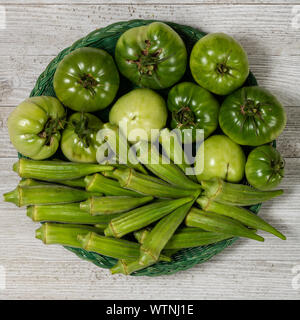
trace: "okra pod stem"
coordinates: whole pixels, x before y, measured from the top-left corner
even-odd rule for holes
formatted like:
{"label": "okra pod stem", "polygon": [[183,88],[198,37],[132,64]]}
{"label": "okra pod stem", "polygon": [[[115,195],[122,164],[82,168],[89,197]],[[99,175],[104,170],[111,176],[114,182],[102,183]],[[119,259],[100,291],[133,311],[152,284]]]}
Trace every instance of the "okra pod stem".
{"label": "okra pod stem", "polygon": [[157,176],[163,180],[171,184],[182,188],[193,189],[199,190],[201,187],[198,183],[194,182],[185,175],[180,168],[173,163],[169,161],[169,159],[159,153],[158,149],[153,145],[149,144],[145,141],[140,141],[134,145],[138,151],[139,155],[139,160],[143,163],[145,167]]}
{"label": "okra pod stem", "polygon": [[118,218],[111,220],[108,226],[105,230],[105,236],[113,236],[119,238],[131,232],[142,228],[160,219],[166,215],[173,211],[177,208],[193,200],[194,199],[189,197],[187,198],[182,198],[174,200],[157,200],[152,203],[139,208],[135,209],[124,214]]}
{"label": "okra pod stem", "polygon": [[264,238],[256,234],[237,221],[227,217],[211,212],[206,212],[200,209],[192,208],[188,214],[185,220],[185,225],[192,227],[197,227],[202,229],[208,231],[236,236],[244,237],[259,241],[264,241]]}
{"label": "okra pod stem", "polygon": [[85,177],[84,181],[86,188],[87,191],[94,192],[99,192],[104,194],[108,196],[124,196],[137,197],[141,197],[142,195],[134,191],[125,189],[120,186],[119,182],[103,176],[103,175],[95,173],[94,175]]}
{"label": "okra pod stem", "polygon": [[179,231],[174,234],[168,242],[164,248],[168,250],[173,249],[181,249],[200,246],[212,244],[232,237],[231,235],[212,232],[204,231],[199,228],[192,228],[186,227],[188,228],[183,228]]}
{"label": "okra pod stem", "polygon": [[101,144],[102,143],[107,142],[109,146],[114,153],[120,164],[125,164],[129,167],[133,168],[147,175],[147,172],[143,166],[138,161],[134,152],[130,147],[126,137],[122,134],[117,126],[109,123],[103,124],[102,130],[98,132],[97,138]]}
{"label": "okra pod stem", "polygon": [[76,179],[92,174],[99,172],[112,170],[115,168],[113,166],[109,166],[97,164],[78,163],[59,161],[39,161],[22,158],[17,162],[13,165],[13,169],[20,177],[25,178],[31,178],[39,180],[48,181],[67,180],[71,180]]}
{"label": "okra pod stem", "polygon": [[31,218],[35,222],[42,222],[46,221],[66,223],[81,224],[98,224],[105,223],[106,228],[108,223],[112,219],[120,215],[120,214],[109,215],[97,216],[91,216],[88,212],[80,210],[80,203],[70,203],[68,204],[46,205],[35,205],[27,207],[27,216]]}
{"label": "okra pod stem", "polygon": [[276,229],[269,224],[261,218],[250,211],[244,208],[224,204],[209,200],[207,197],[198,197],[197,202],[204,211],[209,211],[217,213],[234,219],[239,221],[245,225],[249,227],[262,230],[270,233],[284,240],[287,238]]}
{"label": "okra pod stem", "polygon": [[188,177],[195,182],[197,182],[197,178],[194,174],[194,170],[188,162],[187,157],[182,147],[182,143],[179,140],[178,136],[175,132],[171,132],[168,128],[163,128],[160,132],[159,140],[162,147],[162,148],[169,159],[173,161],[185,174],[189,173]]}
{"label": "okra pod stem", "polygon": [[159,257],[161,252],[176,230],[183,221],[190,209],[193,204],[193,200],[176,209],[172,212],[160,220],[154,227],[146,238],[144,242],[141,247],[141,254],[140,258],[139,263],[143,265],[147,265],[152,262],[156,262]]}
{"label": "okra pod stem", "polygon": [[148,176],[138,173],[132,169],[127,169],[116,169],[113,173],[118,180],[120,184],[123,188],[130,189],[145,195],[150,195],[159,198],[176,198],[183,197],[192,196],[195,190],[180,189],[175,186],[164,183],[160,183],[159,179],[152,177],[147,179]]}
{"label": "okra pod stem", "polygon": [[14,190],[4,194],[4,200],[8,202],[12,202],[19,207],[23,206],[41,204],[55,204],[66,203],[79,202],[85,200],[94,195],[102,195],[90,193],[84,190],[59,185],[51,184],[41,184],[43,185],[29,186],[17,186]]}
{"label": "okra pod stem", "polygon": [[240,184],[229,183],[224,181],[220,179],[215,179],[208,181],[202,181],[201,184],[204,190],[207,197],[213,200],[224,204],[242,206],[247,206],[257,204],[268,200],[283,194],[283,190],[265,191],[260,191],[249,186]]}
{"label": "okra pod stem", "polygon": [[102,232],[99,229],[92,226],[85,226],[74,224],[67,224],[51,223],[47,222],[47,223],[42,224],[42,226],[36,230],[36,238],[42,240],[46,244],[57,244],[69,246],[74,247],[81,247],[81,242],[77,240],[78,235],[85,235],[91,232]]}
{"label": "okra pod stem", "polygon": [[139,255],[139,250],[140,246],[138,243],[126,240],[120,239],[111,238],[99,235],[93,232],[91,232],[86,235],[79,235],[78,239],[81,244],[81,247],[86,250],[102,254],[111,257],[118,259],[131,259],[129,260],[137,259]]}
{"label": "okra pod stem", "polygon": [[153,196],[139,197],[135,197],[113,196],[108,196],[104,197],[92,197],[85,201],[80,203],[80,209],[88,212],[92,215],[103,215],[119,213],[126,212],[149,202],[153,200]]}

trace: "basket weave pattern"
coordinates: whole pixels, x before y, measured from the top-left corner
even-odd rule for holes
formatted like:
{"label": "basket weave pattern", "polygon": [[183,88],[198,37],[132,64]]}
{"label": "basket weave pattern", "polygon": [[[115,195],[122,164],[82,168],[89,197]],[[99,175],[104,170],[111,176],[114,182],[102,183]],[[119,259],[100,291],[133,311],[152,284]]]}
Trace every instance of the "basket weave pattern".
{"label": "basket weave pattern", "polygon": [[[156,20],[133,20],[115,23],[104,28],[98,29],[92,32],[85,37],[78,40],[71,46],[60,52],[49,64],[44,71],[39,77],[30,95],[35,96],[46,95],[55,96],[53,85],[53,77],[57,67],[58,63],[62,60],[65,55],[78,48],[91,46],[103,49],[113,55],[116,43],[122,33],[131,28],[148,24]],[[179,271],[188,269],[197,264],[205,262],[235,242],[239,238],[231,238],[233,239],[224,240],[215,244],[181,250],[173,256],[172,262],[160,262],[144,269],[133,273],[132,276],[156,276],[176,273]],[[68,247],[64,247],[83,259],[87,260],[102,268],[110,268],[116,263],[115,259],[81,249]],[[203,37],[205,33],[191,27],[169,22],[165,22],[173,28],[183,39],[189,52],[196,41]],[[250,72],[247,82],[248,85],[257,85],[255,78]],[[258,213],[260,205],[256,205],[249,209],[255,213]]]}

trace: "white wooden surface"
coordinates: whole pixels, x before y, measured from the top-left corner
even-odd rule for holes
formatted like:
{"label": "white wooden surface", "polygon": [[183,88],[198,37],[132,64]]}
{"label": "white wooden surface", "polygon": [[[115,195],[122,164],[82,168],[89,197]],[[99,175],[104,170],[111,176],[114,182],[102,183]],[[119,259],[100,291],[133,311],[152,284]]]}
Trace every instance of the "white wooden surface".
{"label": "white wooden surface", "polygon": [[[45,0],[2,0],[0,4],[0,194],[15,187],[18,179],[11,169],[12,164],[16,159],[16,153],[9,142],[6,125],[7,118],[13,107],[28,95],[38,76],[57,53],[74,41],[95,29],[117,21],[138,18],[168,20],[197,27],[207,32],[222,31],[231,34],[241,42],[248,52],[252,70],[261,84],[275,93],[286,107],[288,118],[287,127],[278,142],[279,148],[286,159],[286,176],[282,184],[286,192],[281,198],[264,204],[260,214],[287,235],[288,240],[284,242],[266,234],[264,244],[246,240],[241,240],[208,262],[178,274],[155,278],[112,276],[106,271],[81,260],[59,246],[44,246],[34,236],[35,225],[25,216],[25,211],[0,201],[0,299],[166,299],[273,299],[300,299],[300,93],[300,0],[294,0],[203,0],[145,0],[141,1]],[[1,270],[6,270],[6,289],[1,288]]]}

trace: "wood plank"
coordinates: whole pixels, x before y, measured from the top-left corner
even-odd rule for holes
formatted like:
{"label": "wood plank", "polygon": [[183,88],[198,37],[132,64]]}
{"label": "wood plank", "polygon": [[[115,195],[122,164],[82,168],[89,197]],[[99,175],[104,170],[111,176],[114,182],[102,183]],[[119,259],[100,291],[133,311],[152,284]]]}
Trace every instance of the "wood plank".
{"label": "wood plank", "polygon": [[[260,215],[287,235],[288,240],[283,241],[264,233],[265,243],[242,239],[208,262],[183,272],[170,276],[159,277],[154,279],[144,277],[140,278],[117,276],[111,276],[108,271],[78,259],[75,255],[58,246],[45,246],[38,240],[34,238],[34,230],[38,227],[26,217],[24,209],[16,209],[13,205],[0,203],[0,217],[1,223],[0,244],[0,264],[7,270],[7,289],[0,292],[0,299],[59,299],[82,298],[82,291],[85,299],[129,299],[137,299],[141,296],[145,299],[164,299],[167,289],[169,299],[219,299],[223,298],[232,299],[273,299],[299,299],[300,292],[293,289],[291,282],[294,276],[291,269],[300,263],[299,243],[300,239],[299,195],[300,191],[300,159],[287,159],[286,174],[281,187],[286,191],[284,196],[266,203],[261,210]],[[0,194],[14,187],[18,179],[10,170],[14,159],[0,159]]]}
{"label": "wood plank", "polygon": [[[300,106],[298,107],[286,107],[285,109],[287,113],[287,125],[283,133],[279,137],[277,141],[277,146],[283,157],[288,158],[293,158],[297,157],[300,158]],[[16,155],[16,151],[10,142],[7,130],[7,118],[14,108],[15,107],[0,107],[0,158],[14,158]]]}
{"label": "wood plank", "polygon": [[300,69],[294,67],[300,63],[300,33],[290,25],[293,18],[292,6],[287,5],[275,6],[253,5],[249,6],[241,5],[234,6],[220,5],[188,5],[154,5],[134,6],[129,10],[127,6],[121,5],[110,6],[104,5],[69,6],[65,5],[7,6],[7,30],[0,30],[0,43],[6,44],[0,47],[1,62],[0,67],[0,105],[13,105],[28,96],[38,76],[58,52],[89,32],[99,27],[121,20],[138,18],[170,20],[200,28],[207,32],[224,31],[236,37],[243,45],[248,52],[251,67],[261,85],[273,91],[285,105],[295,106],[299,104],[300,90],[294,90],[300,76]]}
{"label": "wood plank", "polygon": [[39,4],[72,5],[70,4],[79,5],[92,5],[96,4],[107,5],[135,5],[166,4],[194,5],[205,4],[212,4],[210,5],[219,4],[226,4],[230,5],[243,4],[249,5],[264,4],[274,5],[291,4],[299,4],[298,0],[278,0],[280,1],[272,0],[209,0],[172,0],[174,1],[166,0],[114,0],[110,2],[109,0],[97,0],[99,1],[91,0],[41,0],[3,0],[2,5],[35,5]]}

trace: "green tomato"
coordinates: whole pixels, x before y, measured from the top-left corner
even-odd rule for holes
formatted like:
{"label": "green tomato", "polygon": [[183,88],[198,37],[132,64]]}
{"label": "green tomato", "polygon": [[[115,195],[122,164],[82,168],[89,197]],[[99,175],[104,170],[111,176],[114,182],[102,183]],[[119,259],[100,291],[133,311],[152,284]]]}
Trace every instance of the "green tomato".
{"label": "green tomato", "polygon": [[190,69],[195,80],[199,85],[216,94],[221,95],[227,95],[243,85],[249,73],[249,67],[247,54],[239,43],[231,37],[222,33],[213,33],[205,36],[196,43],[193,48],[190,57]]}
{"label": "green tomato", "polygon": [[101,129],[102,125],[102,121],[95,116],[91,114],[87,113],[79,113],[79,112],[71,115],[68,121],[68,125],[64,130],[62,135],[61,144],[61,149],[66,158],[73,162],[96,163],[96,154],[97,148],[99,144],[96,139],[97,132]]}
{"label": "green tomato", "polygon": [[41,160],[51,157],[57,150],[61,136],[59,131],[63,128],[65,116],[65,110],[59,101],[55,97],[41,96],[28,98],[16,107],[10,115],[7,122],[10,139],[15,148],[23,155],[35,160]]}
{"label": "green tomato", "polygon": [[140,86],[155,89],[160,89],[169,87],[181,79],[186,70],[187,58],[187,53],[185,45],[183,41],[177,33],[169,26],[160,22],[154,22],[148,25],[132,28],[123,33],[116,44],[115,55],[116,62],[121,73],[132,82]]}
{"label": "green tomato", "polygon": [[88,47],[83,47],[75,50],[63,58],[56,70],[53,81],[55,92],[58,98],[63,104],[76,111],[91,112],[103,109],[107,107],[112,102],[115,97],[119,87],[119,76],[118,71],[112,57],[105,50]]}
{"label": "green tomato", "polygon": [[[217,127],[218,123],[219,103],[215,97],[207,90],[191,82],[184,82],[179,84],[178,84],[171,89],[168,95],[168,100],[167,102],[168,108],[172,113],[171,127],[172,129],[176,128],[182,130],[182,136],[184,143],[190,143],[200,139],[196,139],[196,129],[204,129],[204,136],[205,140]],[[184,129],[192,129],[188,131]]]}
{"label": "green tomato", "polygon": [[[159,130],[165,127],[167,118],[167,108],[164,99],[159,94],[149,89],[141,88],[139,89],[135,89],[119,98],[112,108],[109,115],[109,122],[113,124],[117,125],[123,129],[127,135],[130,142],[134,142],[140,139],[143,140],[150,140],[151,136],[151,129],[157,129]],[[124,128],[125,124],[127,128]]]}
{"label": "green tomato", "polygon": [[260,190],[270,190],[278,186],[282,179],[284,175],[284,167],[285,163],[280,154],[276,149],[269,145],[265,145],[256,148],[251,151],[249,155],[246,163],[245,170],[246,177],[249,183],[254,187]]}
{"label": "green tomato", "polygon": [[271,142],[279,136],[283,130],[286,124],[286,114],[280,102],[267,90],[257,86],[253,86],[251,87],[245,87],[238,90],[225,99],[220,109],[219,118],[219,124],[224,133],[237,143],[241,145],[257,146]]}
{"label": "green tomato", "polygon": [[197,152],[195,169],[198,181],[207,180],[214,178],[219,178],[231,182],[238,182],[244,177],[245,156],[241,147],[224,135],[215,135],[210,137],[202,143]]}

